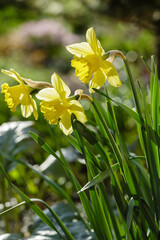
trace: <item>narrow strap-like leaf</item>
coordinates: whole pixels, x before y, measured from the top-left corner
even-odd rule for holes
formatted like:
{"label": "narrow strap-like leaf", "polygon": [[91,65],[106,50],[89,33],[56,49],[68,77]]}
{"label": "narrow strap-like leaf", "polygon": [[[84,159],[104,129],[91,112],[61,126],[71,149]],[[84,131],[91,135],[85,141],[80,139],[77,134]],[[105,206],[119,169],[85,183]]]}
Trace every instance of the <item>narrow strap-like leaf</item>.
{"label": "narrow strap-like leaf", "polygon": [[[84,186],[78,193],[79,193],[88,189],[97,184],[101,182],[110,176],[110,171],[111,170],[107,169],[97,175]],[[119,163],[117,163],[111,166],[113,171],[113,172],[117,170],[119,167]]]}
{"label": "narrow strap-like leaf", "polygon": [[96,89],[94,89],[95,91],[104,96],[108,99],[110,100],[125,110],[129,115],[130,116],[140,125],[142,124],[139,114],[135,111],[127,106],[115,100],[114,100],[101,91]]}
{"label": "narrow strap-like leaf", "polygon": [[150,82],[151,90],[151,105],[152,115],[154,131],[155,129],[158,133],[158,125],[160,122],[160,116],[159,112],[160,104],[160,91],[158,77],[158,71],[155,62],[153,55],[151,59],[152,61],[152,69]]}
{"label": "narrow strap-like leaf", "polygon": [[128,238],[129,236],[129,230],[132,222],[133,214],[134,206],[135,206],[133,197],[131,198],[130,199],[128,205],[127,217],[126,218],[127,231],[126,240],[130,239]]}

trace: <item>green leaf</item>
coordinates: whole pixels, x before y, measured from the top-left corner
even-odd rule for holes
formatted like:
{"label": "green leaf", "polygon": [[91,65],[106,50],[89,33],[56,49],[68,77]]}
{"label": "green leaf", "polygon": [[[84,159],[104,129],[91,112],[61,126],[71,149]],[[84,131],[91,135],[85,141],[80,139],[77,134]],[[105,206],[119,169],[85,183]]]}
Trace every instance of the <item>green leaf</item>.
{"label": "green leaf", "polygon": [[[115,239],[115,235],[117,238],[117,239],[121,239],[124,234],[124,229],[122,229],[122,224],[118,219],[117,213],[115,213],[114,209],[116,208],[116,204],[114,200],[111,201],[110,196],[110,192],[109,194],[107,190],[106,192],[106,187],[104,182],[102,182],[98,184],[97,188],[98,188],[100,193],[100,197],[103,209],[110,227],[113,234],[113,239]],[[114,233],[113,233],[113,229],[114,229]]]}
{"label": "green leaf", "polygon": [[52,149],[47,143],[42,140],[42,138],[40,138],[36,133],[29,131],[31,132],[29,132],[32,138],[47,152],[53,156],[63,165],[64,169],[72,181],[74,177],[74,180],[76,180],[75,176],[73,174],[67,161],[66,162],[64,158],[60,158]]}
{"label": "green leaf", "polygon": [[135,206],[133,197],[131,198],[130,199],[128,205],[127,217],[126,217],[127,231],[126,239],[128,239],[129,235],[129,230],[132,222],[133,214],[134,206]]}
{"label": "green leaf", "polygon": [[[102,171],[106,168],[105,163],[104,165],[104,160],[103,162],[99,160],[97,156],[94,153],[90,146],[92,145],[88,146],[85,148],[86,154],[87,159],[93,163],[93,165],[98,166],[96,167]],[[66,137],[71,144],[82,154],[82,151],[79,145],[78,144],[77,139],[71,135],[67,136]]]}
{"label": "green leaf", "polygon": [[[78,131],[84,131],[82,130],[77,128],[77,124],[76,121],[77,123],[77,119],[75,115],[75,114],[72,113],[71,117],[71,121],[74,132],[76,137],[78,141],[78,143],[79,145],[84,158],[86,161],[86,157],[85,148],[83,142],[82,135],[78,133],[80,132]],[[82,125],[81,129],[83,127],[83,123]]]}
{"label": "green leaf", "polygon": [[94,98],[93,97],[94,101],[94,106],[92,102],[93,107],[93,109],[92,107],[94,117],[96,122],[96,126],[98,126],[100,130],[100,132],[103,137],[103,138],[107,140],[108,138],[108,136],[106,132],[103,124],[101,120],[100,120],[96,110],[95,107],[95,105],[98,110],[100,114],[103,118],[105,122],[107,125],[107,127],[109,123],[108,120],[107,116],[106,111],[103,107],[101,103]]}
{"label": "green leaf", "polygon": [[[131,161],[132,162],[134,163],[133,168],[134,166],[133,170],[136,174],[138,180],[139,186],[142,196],[143,200],[144,198],[146,202],[151,208],[152,210],[153,208],[153,201],[151,191],[150,181],[148,172],[147,171],[144,167],[143,164],[141,164],[138,158],[138,155],[137,158],[135,158],[133,157]],[[143,160],[143,157],[142,158]]]}
{"label": "green leaf", "polygon": [[141,120],[139,114],[135,111],[127,106],[121,103],[114,100],[101,91],[96,89],[94,89],[95,91],[104,96],[108,99],[110,100],[125,110],[140,126],[141,124]]}
{"label": "green leaf", "polygon": [[155,130],[156,130],[158,134],[158,125],[160,122],[160,114],[159,110],[160,106],[160,91],[158,77],[158,72],[155,61],[154,57],[152,55],[151,61],[152,59],[152,67],[150,83],[151,95],[151,105],[152,115],[154,131]]}
{"label": "green leaf", "polygon": [[111,183],[112,189],[114,196],[115,199],[119,209],[124,219],[126,218],[127,210],[127,203],[125,198],[124,197],[124,196],[119,187],[113,174],[111,174]]}
{"label": "green leaf", "polygon": [[158,144],[159,137],[152,127],[152,123],[150,113],[147,106],[144,95],[144,90],[143,92],[140,83],[139,85],[139,89],[140,87],[143,102],[145,115],[146,121],[145,131],[147,131],[143,133],[143,139],[148,167],[149,172],[150,176],[151,188],[154,201],[154,205],[156,217],[160,220],[160,213],[159,208],[160,210],[160,204],[159,200],[160,196],[160,185],[159,181],[160,173],[159,165],[160,161],[159,157]]}
{"label": "green leaf", "polygon": [[[96,223],[99,229],[99,238],[104,240],[107,238],[108,240],[110,239],[112,240],[113,238],[113,230],[109,214],[108,215],[108,210],[106,213],[106,210],[105,205],[103,205],[100,192],[100,184],[98,184],[98,186],[94,188],[92,188],[89,192],[92,205],[95,212],[96,218]],[[88,170],[88,180],[90,181],[98,172],[95,166],[89,163],[87,164]]]}
{"label": "green leaf", "polygon": [[[73,184],[74,184],[76,191],[78,191],[82,188],[80,184],[71,170],[68,164],[65,160],[65,158],[63,162],[59,157],[58,157],[48,144],[43,141],[38,135],[32,132],[30,132],[31,135],[36,142],[39,143],[42,148],[50,154],[51,154],[58,160],[63,164],[64,168],[64,169],[68,170],[66,172],[68,175]],[[88,199],[88,198],[84,192],[83,192],[79,194],[79,196],[81,200],[83,206],[85,210],[87,216],[93,228],[97,226],[94,224],[95,218],[93,211],[93,210]]]}
{"label": "green leaf", "polygon": [[79,121],[75,118],[74,117],[72,113],[72,124],[74,128],[74,130],[78,131],[79,135],[85,138],[89,143],[93,145],[97,143],[98,141],[97,137],[96,136],[95,132],[92,131]]}
{"label": "green leaf", "polygon": [[[92,204],[92,208],[95,215],[95,218],[93,222],[92,223],[94,227],[94,230],[97,236],[98,236],[103,240],[105,240],[107,236],[110,239],[112,239],[111,233],[109,229],[108,224],[104,216],[104,213],[100,201],[99,203],[99,198],[97,194],[96,190],[90,192],[90,196]],[[86,138],[85,130],[83,129],[87,128],[80,122],[79,122],[74,114],[72,114],[71,119],[72,124],[74,131],[75,134],[84,157],[85,158],[88,170],[88,175],[90,175],[91,165],[87,160],[86,155],[85,147],[83,139],[83,137]],[[97,141],[96,142],[91,140],[89,135],[88,137],[87,135],[87,140],[95,145]],[[101,216],[101,221],[103,224],[99,224],[99,220],[97,223],[97,218],[100,218]],[[102,229],[102,225],[104,226],[104,229]],[[78,193],[81,194],[81,193],[82,192]],[[98,208],[98,212],[97,210]]]}
{"label": "green leaf", "polygon": [[111,226],[109,226],[109,220],[111,219],[107,219],[105,214],[104,211],[100,197],[98,194],[98,192],[95,188],[93,192],[91,189],[90,194],[90,196],[93,207],[94,212],[95,210],[96,219],[96,223],[98,227],[99,233],[99,239],[106,240],[106,239],[111,240],[113,239],[112,230]]}
{"label": "green leaf", "polygon": [[61,161],[61,160],[56,153],[52,150],[50,146],[46,143],[35,133],[31,131],[29,132],[31,136],[44,150],[55,157],[57,159]]}
{"label": "green leaf", "polygon": [[[82,141],[82,137],[84,137],[91,145],[95,145],[94,146],[97,151],[102,157],[103,161],[105,161],[108,167],[110,167],[109,161],[106,153],[103,148],[103,147],[96,137],[96,134],[92,132],[94,134],[90,135],[90,130],[83,124],[75,118],[73,120],[73,113],[72,115],[72,122],[73,128],[75,132],[77,138],[83,154],[86,160],[86,152],[84,146],[84,142]],[[86,146],[87,148],[87,145]]]}
{"label": "green leaf", "polygon": [[[110,176],[110,171],[111,170],[107,169],[97,175],[84,186],[78,193],[79,193],[86,190],[99,183],[102,182],[102,181]],[[113,172],[117,170],[119,167],[119,163],[115,163],[117,164],[112,165],[112,168]]]}
{"label": "green leaf", "polygon": [[[10,155],[11,156],[15,156],[22,151],[25,151],[26,149],[30,149],[31,145],[33,146],[33,141],[31,144],[30,137],[27,131],[31,130],[31,126],[35,123],[32,121],[15,121],[11,122],[7,122],[0,125],[0,151],[4,152]],[[12,164],[4,158],[1,158],[1,162],[3,165],[6,171],[8,172],[12,169],[15,164],[15,163],[12,162]]]}
{"label": "green leaf", "polygon": [[128,160],[124,159],[122,163],[123,164],[123,168],[126,181],[127,184],[130,190],[131,194],[135,195],[137,194],[137,190],[139,189],[136,189],[135,182],[132,174],[131,167],[133,166],[130,166],[130,162]]}
{"label": "green leaf", "polygon": [[148,224],[150,228],[153,232],[155,234],[158,236],[159,234],[159,232],[157,224],[155,222],[155,218],[153,213],[149,205],[142,199],[141,202],[141,206],[140,210],[148,223]]}

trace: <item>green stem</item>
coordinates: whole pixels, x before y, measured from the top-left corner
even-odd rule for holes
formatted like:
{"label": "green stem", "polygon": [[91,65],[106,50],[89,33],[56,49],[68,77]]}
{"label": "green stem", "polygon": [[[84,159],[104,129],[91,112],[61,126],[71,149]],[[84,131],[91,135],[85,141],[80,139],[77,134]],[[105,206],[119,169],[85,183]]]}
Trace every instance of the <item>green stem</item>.
{"label": "green stem", "polygon": [[[57,150],[59,153],[59,157],[62,161],[67,167],[70,171],[72,171],[69,164],[65,159],[62,153],[60,145],[60,140],[59,142],[60,137],[59,135],[59,139],[57,136],[56,140],[56,144]],[[52,128],[50,124],[48,124],[48,126],[49,132],[53,140],[55,139],[54,129]],[[65,169],[64,169],[65,171],[67,170]]]}
{"label": "green stem", "polygon": [[117,239],[121,239],[121,237],[118,227],[116,220],[116,217],[114,213],[113,214],[113,210],[108,197],[106,189],[104,183],[100,183],[99,186],[100,186],[100,190],[102,193],[102,195],[106,203],[107,209],[110,215],[111,219],[114,229],[115,233],[117,237]]}
{"label": "green stem", "polygon": [[123,159],[121,155],[120,151],[111,133],[107,125],[99,111],[95,103],[93,101],[92,104],[95,110],[96,111],[99,118],[102,123],[105,130],[108,136],[108,138],[111,144],[112,149],[115,154],[117,162],[119,162],[122,169],[123,169],[122,167],[122,163]]}
{"label": "green stem", "polygon": [[[116,139],[119,147],[121,147],[121,148],[125,154],[126,152],[128,156],[129,155],[128,150],[124,142],[122,141],[118,126],[116,117],[113,105],[109,97],[108,99],[108,105],[111,115],[112,118],[114,123],[114,130],[116,135]],[[108,92],[106,87],[106,95],[109,96],[108,93]]]}
{"label": "green stem", "polygon": [[[119,132],[118,126],[115,114],[113,106],[110,99],[108,98],[107,102],[108,102],[110,113],[111,111],[111,115],[113,119],[114,123],[115,131],[118,137],[119,137],[120,133]],[[106,95],[109,96],[108,94],[107,87],[106,90]]]}
{"label": "green stem", "polygon": [[[4,212],[6,209],[6,205],[5,207],[6,201],[6,182],[4,178],[3,177],[1,188],[2,196],[1,194],[2,198],[2,203],[4,208]],[[9,233],[10,231],[9,224],[8,215],[6,215],[4,216],[5,224],[5,229],[6,233]]]}
{"label": "green stem", "polygon": [[143,121],[141,107],[140,108],[140,103],[138,97],[138,95],[134,81],[131,73],[129,65],[127,60],[124,60],[124,61],[128,75],[130,81],[131,87],[133,91],[133,94],[136,106],[137,112],[138,112],[140,116],[142,121]]}
{"label": "green stem", "polygon": [[[80,218],[90,232],[91,228],[85,219],[82,217],[80,212],[72,200],[69,196],[70,195],[65,194],[65,196],[68,201],[74,209],[78,214]],[[63,163],[65,163],[70,171],[72,172],[72,170],[69,164],[65,159],[61,150],[60,145],[60,144],[59,140],[57,140],[56,144],[58,152],[59,152],[60,158],[61,159]],[[49,131],[51,135],[52,139],[54,139],[54,134],[53,130],[49,124],[48,125]],[[68,172],[64,167],[64,170],[67,175],[70,179],[72,181],[73,179],[69,176]],[[43,176],[41,172],[40,174],[37,170],[36,172],[43,177],[44,175]],[[27,166],[29,166],[28,163]],[[56,138],[58,139],[60,138]]]}

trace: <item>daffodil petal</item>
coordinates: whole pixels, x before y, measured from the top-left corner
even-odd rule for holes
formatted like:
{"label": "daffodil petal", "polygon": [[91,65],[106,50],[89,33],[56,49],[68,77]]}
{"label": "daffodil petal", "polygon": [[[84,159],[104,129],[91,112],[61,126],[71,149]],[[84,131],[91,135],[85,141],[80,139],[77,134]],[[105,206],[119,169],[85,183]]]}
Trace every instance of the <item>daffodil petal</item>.
{"label": "daffodil petal", "polygon": [[89,28],[86,33],[86,37],[87,41],[91,47],[94,52],[97,53],[97,40],[95,32],[93,28],[94,27],[90,28]]}
{"label": "daffodil petal", "polygon": [[105,73],[104,72],[102,68],[99,68],[95,73],[90,83],[89,88],[89,92],[92,93],[95,91],[91,88],[95,88],[98,89],[105,83],[106,79]]}
{"label": "daffodil petal", "polygon": [[80,43],[78,43],[69,45],[66,47],[69,52],[78,57],[85,57],[85,56],[94,54],[94,53],[90,45],[88,44],[90,43],[84,42]]}
{"label": "daffodil petal", "polygon": [[85,123],[87,120],[84,110],[82,106],[79,102],[75,100],[72,100],[68,103],[70,103],[70,108],[62,114],[60,122],[60,127],[64,134],[66,135],[71,134],[72,130],[73,131],[71,123],[71,114],[74,113],[76,115],[77,119],[83,123]]}
{"label": "daffodil petal", "polygon": [[36,102],[33,98],[31,98],[31,102],[33,109],[33,114],[36,120],[38,119],[38,114]]}
{"label": "daffodil petal", "polygon": [[62,130],[65,135],[67,135],[71,134],[72,130],[73,131],[71,123],[71,113],[68,111],[66,111],[62,114],[61,119],[59,125],[61,130]]}
{"label": "daffodil petal", "polygon": [[27,105],[25,105],[21,104],[21,108],[22,116],[26,118],[30,117],[33,111],[33,106],[31,104]]}
{"label": "daffodil petal", "polygon": [[59,94],[57,92],[54,88],[46,88],[41,90],[36,94],[36,98],[40,99],[38,100],[51,101],[59,98]]}
{"label": "daffodil petal", "polygon": [[72,100],[71,102],[70,100],[70,106],[71,104],[69,111],[71,111],[71,113],[74,113],[79,121],[83,123],[85,123],[87,120],[87,118],[85,114],[83,106],[77,101],[76,100]]}
{"label": "daffodil petal", "polygon": [[98,48],[97,43],[97,38],[94,30],[93,27],[91,28],[89,28],[86,33],[86,37],[87,41],[91,47],[93,51],[93,52],[97,54],[98,50],[97,52]]}
{"label": "daffodil petal", "polygon": [[104,61],[103,64],[103,70],[105,73],[108,81],[112,86],[117,87],[121,86],[122,83],[121,82],[117,71],[115,67],[112,63],[108,61]]}
{"label": "daffodil petal", "polygon": [[23,81],[19,74],[13,69],[11,69],[9,70],[11,71],[7,70],[2,69],[1,71],[3,71],[1,72],[11,77],[21,84],[23,84]]}
{"label": "daffodil petal", "polygon": [[[23,91],[25,92],[21,93],[20,97],[21,109],[22,115],[26,118],[28,118],[34,111],[34,114],[36,109],[34,108],[36,107],[32,97],[27,91]],[[38,118],[38,115],[37,116]]]}
{"label": "daffodil petal", "polygon": [[53,86],[57,92],[59,94],[61,98],[67,98],[70,94],[71,92],[69,88],[61,78],[55,73],[54,73],[51,78],[51,82]]}
{"label": "daffodil petal", "polygon": [[87,31],[86,36],[87,41],[91,47],[94,53],[98,55],[101,55],[103,53],[104,55],[104,51],[100,43],[97,38],[93,27],[91,29],[90,27]]}
{"label": "daffodil petal", "polygon": [[98,54],[102,56],[106,53],[105,52],[99,40],[97,39],[98,50]]}

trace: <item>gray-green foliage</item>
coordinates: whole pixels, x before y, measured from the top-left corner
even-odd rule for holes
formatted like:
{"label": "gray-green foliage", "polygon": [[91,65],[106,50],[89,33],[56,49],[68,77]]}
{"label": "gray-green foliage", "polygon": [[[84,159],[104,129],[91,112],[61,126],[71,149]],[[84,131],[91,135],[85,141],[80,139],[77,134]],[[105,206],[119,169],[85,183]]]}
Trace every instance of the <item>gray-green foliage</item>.
{"label": "gray-green foliage", "polygon": [[[94,233],[93,232],[89,232],[85,227],[84,223],[79,219],[76,212],[74,211],[73,210],[71,206],[62,202],[57,205],[51,208],[53,208],[53,209],[58,215],[70,232],[76,240],[86,239],[95,239]],[[31,237],[27,240],[36,239],[38,235],[42,237],[43,235],[45,236],[44,239],[49,240],[54,238],[55,239],[59,240],[60,238],[56,232],[52,230],[46,225],[42,222],[42,220],[37,217],[36,217],[35,221],[33,225],[30,229],[31,233]],[[53,222],[59,231],[61,232],[60,227],[59,229],[55,221],[52,216],[48,210],[45,210],[44,212]]]}
{"label": "gray-green foliage", "polygon": [[[94,240],[95,238],[94,232],[89,232],[86,228],[84,224],[79,218],[76,213],[70,205],[62,202],[58,204],[52,207],[52,208],[57,214],[61,219],[70,232],[76,240],[82,240],[82,239],[86,240],[91,239],[89,240]],[[27,238],[22,238],[24,237],[20,234],[5,234],[1,235],[0,240],[25,240],[23,239],[32,240],[53,240],[51,239],[57,240],[61,240],[62,238],[58,235],[56,231],[55,231],[45,224],[44,223],[39,217],[36,217],[34,222],[29,224],[29,231],[31,235]],[[61,234],[63,234],[62,231],[51,214],[48,210],[44,210],[44,212],[52,221]]]}
{"label": "gray-green foliage", "polygon": [[1,163],[3,163],[6,168],[7,171],[16,164],[14,161],[14,163],[6,159],[5,160],[4,154],[6,154],[10,156],[10,157],[14,157],[19,153],[22,151],[24,151],[30,147],[31,147],[31,143],[29,134],[28,133],[29,130],[34,123],[33,121],[14,121],[12,122],[7,122],[0,125],[0,155],[3,154],[3,157],[1,157],[2,161]]}

